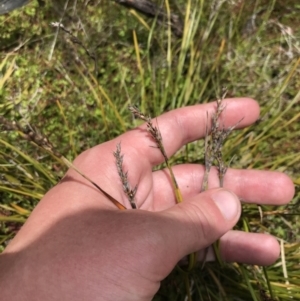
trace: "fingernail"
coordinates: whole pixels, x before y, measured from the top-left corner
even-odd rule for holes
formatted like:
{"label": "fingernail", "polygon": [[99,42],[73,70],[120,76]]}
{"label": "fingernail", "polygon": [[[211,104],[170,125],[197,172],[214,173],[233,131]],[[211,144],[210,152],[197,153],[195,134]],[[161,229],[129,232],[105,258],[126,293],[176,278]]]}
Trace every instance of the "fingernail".
{"label": "fingernail", "polygon": [[234,219],[239,213],[240,207],[240,203],[238,199],[235,195],[230,192],[226,190],[218,190],[217,192],[216,190],[212,196],[213,200],[220,210],[225,219],[230,220]]}

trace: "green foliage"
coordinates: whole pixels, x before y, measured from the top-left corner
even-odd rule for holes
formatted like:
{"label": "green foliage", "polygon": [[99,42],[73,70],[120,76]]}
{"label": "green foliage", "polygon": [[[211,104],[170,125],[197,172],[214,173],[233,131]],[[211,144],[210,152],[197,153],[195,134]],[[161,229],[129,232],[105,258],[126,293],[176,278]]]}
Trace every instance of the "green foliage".
{"label": "green foliage", "polygon": [[[117,5],[112,1],[92,1],[87,5],[72,0],[67,8],[57,1],[48,3],[42,8],[34,1],[21,9],[0,17],[0,114],[12,120],[17,120],[25,126],[32,125],[44,133],[62,154],[71,160],[83,150],[117,136],[133,126],[131,117],[127,109],[128,104],[140,105],[141,110],[155,116],[174,108],[210,101],[221,96],[223,87],[227,87],[229,97],[248,96],[257,99],[262,107],[261,121],[254,126],[235,133],[225,145],[224,152],[227,161],[237,168],[253,168],[279,170],[288,173],[299,185],[300,156],[299,152],[300,116],[299,4],[293,1],[247,1],[209,1],[193,0],[170,2],[172,11],[183,17],[185,25],[181,40],[172,34],[170,28]],[[65,166],[43,151],[20,139],[16,133],[1,132],[0,138],[0,241],[3,249],[7,240],[11,239],[43,194],[58,181],[65,171]],[[299,255],[299,190],[291,205],[282,208],[262,207],[265,214],[262,224],[257,206],[245,205],[244,209],[251,231],[273,233],[282,243],[283,257],[267,271],[276,300],[289,300],[292,295],[296,299],[300,297],[298,269]],[[197,269],[189,275],[196,300],[260,300],[257,279],[266,289],[268,281],[262,269],[231,264],[221,268],[215,264],[209,264],[202,270]],[[154,300],[183,300],[187,294],[179,271],[175,271],[165,282]],[[188,145],[170,160],[173,164],[185,162],[201,162],[203,155],[203,141]],[[81,42],[74,44],[70,35],[49,25],[58,20]]]}

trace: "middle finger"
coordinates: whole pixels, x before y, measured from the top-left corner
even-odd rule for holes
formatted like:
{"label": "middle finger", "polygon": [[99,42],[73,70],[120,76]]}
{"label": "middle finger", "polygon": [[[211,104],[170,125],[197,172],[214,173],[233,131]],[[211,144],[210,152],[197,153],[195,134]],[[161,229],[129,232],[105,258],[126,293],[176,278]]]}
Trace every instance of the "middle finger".
{"label": "middle finger", "polygon": [[[250,203],[276,205],[280,205],[288,203],[292,199],[294,192],[294,186],[292,180],[285,174],[278,172],[251,170],[228,169],[225,176],[224,183],[224,187],[234,192],[242,201]],[[142,208],[158,211],[166,209],[176,204],[175,196],[170,177],[167,170],[161,170],[153,173],[153,204],[147,201],[143,204]],[[173,169],[175,176],[184,199],[194,196],[200,192],[203,179],[204,167],[196,164],[175,165]],[[218,172],[216,168],[212,168],[209,177],[209,188],[215,188],[219,186]]]}

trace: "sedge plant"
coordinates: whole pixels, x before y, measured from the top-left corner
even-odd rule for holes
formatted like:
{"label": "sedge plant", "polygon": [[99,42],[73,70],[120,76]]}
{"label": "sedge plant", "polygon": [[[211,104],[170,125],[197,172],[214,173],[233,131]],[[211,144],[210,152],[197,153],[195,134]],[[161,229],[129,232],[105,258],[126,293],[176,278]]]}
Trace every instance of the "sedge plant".
{"label": "sedge plant", "polygon": [[[299,69],[299,28],[297,24],[299,9],[296,2],[270,1],[257,0],[254,4],[246,1],[212,1],[191,0],[187,1],[161,1],[161,7],[167,12],[174,12],[182,18],[183,32],[181,38],[175,36],[167,21],[162,25],[157,20],[148,18],[136,11],[123,9],[112,1],[104,1],[100,6],[93,3],[53,4],[54,8],[48,3],[41,9],[34,0],[22,9],[0,17],[1,36],[0,81],[0,114],[11,122],[15,121],[24,129],[29,124],[40,130],[55,147],[56,151],[70,161],[82,150],[117,136],[133,126],[127,107],[137,105],[148,115],[157,116],[166,111],[179,107],[207,102],[222,94],[222,87],[227,86],[227,97],[247,95],[257,99],[262,107],[260,120],[252,127],[233,132],[224,143],[222,149],[222,159],[233,168],[252,168],[278,170],[289,174],[295,182],[297,194],[290,205],[278,207],[243,204],[243,216],[237,227],[251,231],[271,233],[277,237],[281,245],[281,258],[273,265],[267,268],[244,266],[236,263],[230,264],[209,263],[191,270],[188,274],[188,282],[182,281],[182,272],[177,269],[164,281],[154,300],[184,300],[188,295],[195,300],[288,300],[300,297],[298,263],[300,257],[299,244],[299,177],[300,161],[298,140],[300,132],[299,121],[300,114]],[[13,131],[0,132],[0,197],[0,240],[3,248],[19,229],[43,194],[61,178],[66,169],[65,163],[59,158],[23,139]],[[188,162],[205,164],[204,158],[205,140],[189,144],[168,160],[170,165]],[[58,21],[78,39],[72,39],[68,33],[48,25],[54,21]],[[128,191],[134,192],[135,187],[133,182]],[[64,12],[63,17],[56,15],[59,10]],[[88,55],[86,49],[94,55],[94,60]]]}

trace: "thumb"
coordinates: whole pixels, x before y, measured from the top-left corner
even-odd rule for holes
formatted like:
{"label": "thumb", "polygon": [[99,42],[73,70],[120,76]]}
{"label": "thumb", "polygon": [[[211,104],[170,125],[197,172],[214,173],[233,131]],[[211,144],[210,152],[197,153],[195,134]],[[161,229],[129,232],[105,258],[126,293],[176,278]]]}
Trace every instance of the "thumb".
{"label": "thumb", "polygon": [[241,209],[240,201],[236,195],[227,190],[218,188],[206,191],[163,212],[163,214],[167,216],[172,228],[172,236],[168,235],[168,239],[165,241],[170,243],[169,247],[178,252],[178,260],[190,253],[196,252],[209,246],[222,236],[234,226],[240,217]]}

